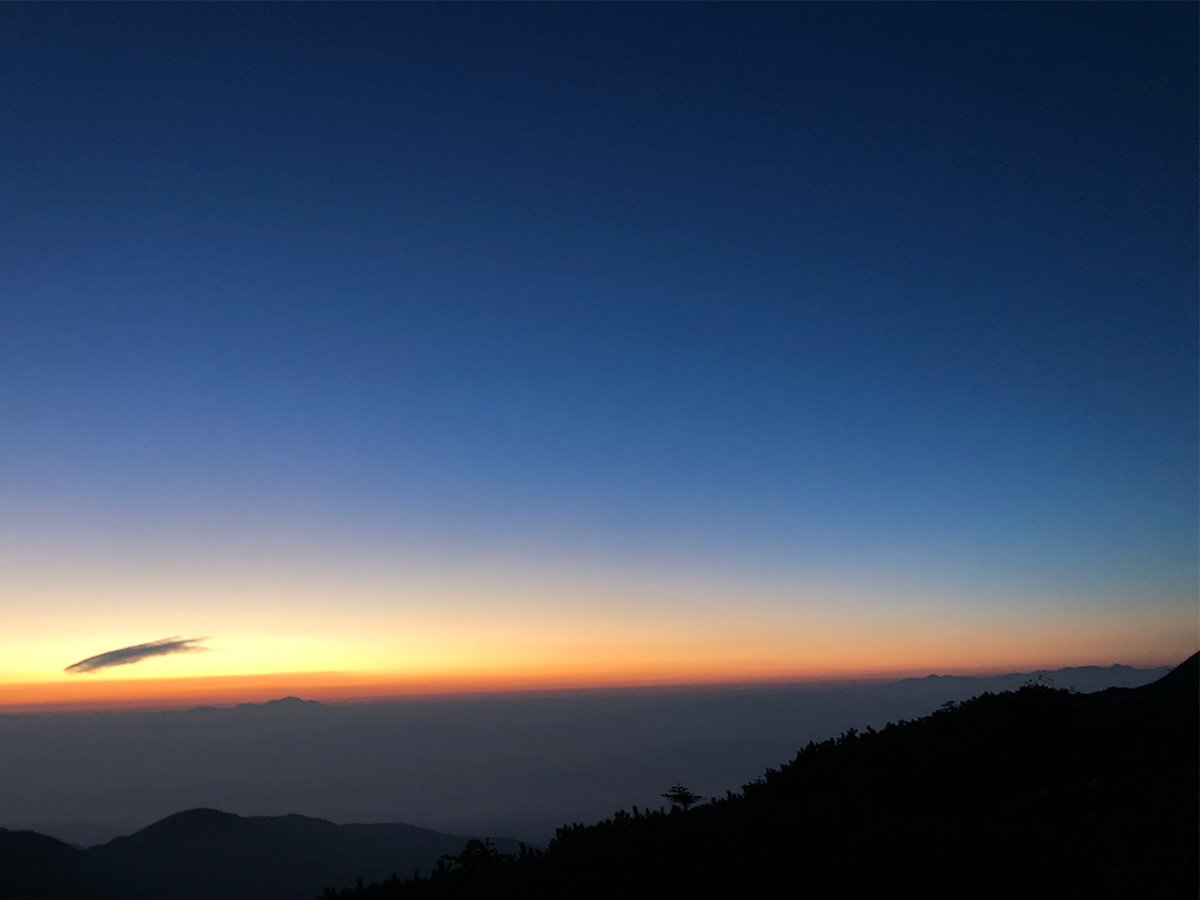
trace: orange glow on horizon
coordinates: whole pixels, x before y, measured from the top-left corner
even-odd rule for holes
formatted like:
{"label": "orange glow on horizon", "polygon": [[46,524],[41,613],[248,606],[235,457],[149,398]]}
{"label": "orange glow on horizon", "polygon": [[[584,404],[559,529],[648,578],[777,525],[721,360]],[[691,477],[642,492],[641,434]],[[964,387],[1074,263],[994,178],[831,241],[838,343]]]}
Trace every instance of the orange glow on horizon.
{"label": "orange glow on horizon", "polygon": [[[759,665],[680,665],[568,668],[561,666],[541,669],[406,673],[309,672],[145,678],[70,677],[54,681],[36,681],[0,684],[0,712],[19,713],[116,710],[123,709],[167,710],[206,706],[231,706],[243,702],[259,703],[289,695],[333,704],[500,693],[715,686],[760,686],[823,682],[882,681],[936,674],[979,676],[1081,665],[1112,665],[1112,661],[1074,658],[1051,663],[1041,662],[1010,663],[993,660],[987,665],[965,666],[944,659],[938,664],[921,666],[912,659],[897,659],[891,667],[871,666],[864,660],[824,661],[821,667],[773,666],[769,660]],[[1179,664],[1188,654],[1165,658],[1126,659],[1122,663],[1144,667]]]}
{"label": "orange glow on horizon", "polygon": [[[1070,605],[984,614],[972,605],[840,602],[835,598],[803,604],[697,601],[690,605],[623,602],[620,614],[600,605],[413,605],[400,616],[387,605],[332,619],[316,610],[287,616],[285,629],[248,602],[246,615],[210,610],[187,631],[171,625],[175,613],[66,619],[56,630],[17,620],[0,641],[0,711],[75,710],[114,708],[181,708],[266,701],[289,695],[329,702],[499,692],[897,679],[932,674],[982,675],[1120,663],[1144,668],[1178,663],[1193,653],[1200,638],[1192,609],[1184,605],[1160,608],[1155,616],[1121,608],[1084,618]],[[87,674],[66,674],[62,667],[97,654],[183,632],[188,638],[210,635],[205,652],[164,655]]]}

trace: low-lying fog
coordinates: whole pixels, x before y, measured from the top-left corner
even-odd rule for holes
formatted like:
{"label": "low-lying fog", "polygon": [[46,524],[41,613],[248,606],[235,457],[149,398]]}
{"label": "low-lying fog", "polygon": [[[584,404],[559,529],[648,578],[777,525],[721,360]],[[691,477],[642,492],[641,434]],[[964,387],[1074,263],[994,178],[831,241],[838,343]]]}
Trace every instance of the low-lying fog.
{"label": "low-lying fog", "polygon": [[[1020,686],[1030,674],[981,679],[944,677],[869,685],[795,685],[787,687],[685,689],[478,697],[344,705],[286,702],[168,712],[127,712],[0,715],[0,826],[33,829],[82,845],[102,842],[183,809],[205,806],[246,815],[304,814],[342,822],[404,822],[455,833],[507,836],[545,844],[559,824],[600,820],[621,808],[662,806],[661,793],[678,782],[705,796],[723,795],[790,759],[809,740],[823,740],[845,730],[925,715],[947,701]],[[1088,691],[1141,685],[1168,671],[1119,667],[1060,670],[1049,674],[1056,686]]]}

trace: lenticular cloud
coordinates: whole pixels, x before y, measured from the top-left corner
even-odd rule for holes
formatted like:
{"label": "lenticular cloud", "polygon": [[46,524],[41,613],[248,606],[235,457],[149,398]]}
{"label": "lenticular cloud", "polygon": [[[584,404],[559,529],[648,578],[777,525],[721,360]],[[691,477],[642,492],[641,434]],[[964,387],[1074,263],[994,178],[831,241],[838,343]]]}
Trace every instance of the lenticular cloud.
{"label": "lenticular cloud", "polygon": [[184,639],[177,636],[121,648],[86,658],[65,668],[64,672],[73,674],[93,672],[110,667],[135,663],[151,657],[178,653],[199,652],[206,650],[200,643],[208,638]]}

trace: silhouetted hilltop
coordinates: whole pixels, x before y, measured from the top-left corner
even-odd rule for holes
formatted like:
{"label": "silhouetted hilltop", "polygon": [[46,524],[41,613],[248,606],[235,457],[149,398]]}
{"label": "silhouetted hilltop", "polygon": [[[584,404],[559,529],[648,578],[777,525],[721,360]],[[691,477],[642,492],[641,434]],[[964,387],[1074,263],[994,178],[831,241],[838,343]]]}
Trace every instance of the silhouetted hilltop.
{"label": "silhouetted hilltop", "polygon": [[172,815],[130,836],[119,838],[85,852],[122,897],[189,900],[298,898],[312,897],[328,884],[350,885],[357,877],[382,879],[396,872],[409,874],[418,869],[428,870],[441,855],[460,852],[466,839],[404,824],[343,825],[304,816],[244,817],[212,809],[195,809]]}
{"label": "silhouetted hilltop", "polygon": [[[459,853],[469,839],[404,824],[338,824],[304,816],[244,817],[212,809],[195,809],[174,814],[133,834],[84,851],[35,832],[0,831],[0,900],[275,900],[308,900],[330,885],[352,885],[357,877],[379,880],[397,873],[428,872],[443,855]],[[515,841],[500,840],[497,844],[506,850],[518,849]]]}
{"label": "silhouetted hilltop", "polygon": [[327,893],[327,898],[488,898],[701,896],[760,897],[791,895],[863,896],[907,889],[924,895],[1194,898],[1198,888],[1200,721],[1200,657],[1194,656],[1160,680],[1147,686],[1078,694],[1040,684],[948,705],[928,717],[808,745],[790,762],[723,799],[686,809],[622,812],[597,825],[563,827],[545,851],[506,856],[480,843],[469,845],[455,863],[427,878]]}

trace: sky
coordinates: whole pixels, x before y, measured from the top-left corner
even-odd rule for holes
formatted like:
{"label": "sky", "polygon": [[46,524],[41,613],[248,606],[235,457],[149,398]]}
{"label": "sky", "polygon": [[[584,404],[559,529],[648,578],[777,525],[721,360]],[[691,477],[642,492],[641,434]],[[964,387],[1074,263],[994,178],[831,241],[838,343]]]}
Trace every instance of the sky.
{"label": "sky", "polygon": [[[398,695],[436,691],[837,678],[1181,661],[1199,644],[1197,7],[1193,4],[691,4],[5,5],[0,16],[0,706]],[[98,668],[67,666],[139,644],[164,650]]]}

